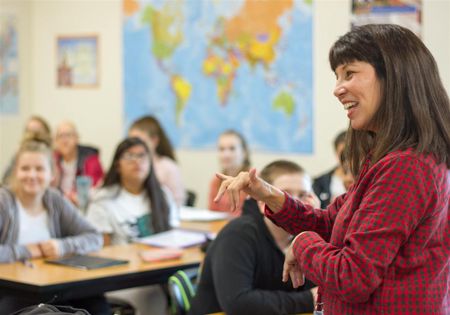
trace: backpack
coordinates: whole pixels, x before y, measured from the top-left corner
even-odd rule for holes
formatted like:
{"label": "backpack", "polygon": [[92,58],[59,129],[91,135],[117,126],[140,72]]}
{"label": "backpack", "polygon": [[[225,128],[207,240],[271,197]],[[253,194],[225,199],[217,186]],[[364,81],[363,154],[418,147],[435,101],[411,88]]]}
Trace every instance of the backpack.
{"label": "backpack", "polygon": [[87,311],[80,309],[76,309],[69,306],[57,306],[46,304],[40,303],[42,304],[27,307],[20,310],[9,315],[68,315],[72,314],[79,315],[91,315]]}
{"label": "backpack", "polygon": [[195,294],[196,287],[192,280],[198,276],[198,268],[192,268],[185,270],[180,270],[171,276],[168,281],[168,289],[171,300],[171,311],[172,315],[183,315],[187,314],[190,308],[192,299]]}

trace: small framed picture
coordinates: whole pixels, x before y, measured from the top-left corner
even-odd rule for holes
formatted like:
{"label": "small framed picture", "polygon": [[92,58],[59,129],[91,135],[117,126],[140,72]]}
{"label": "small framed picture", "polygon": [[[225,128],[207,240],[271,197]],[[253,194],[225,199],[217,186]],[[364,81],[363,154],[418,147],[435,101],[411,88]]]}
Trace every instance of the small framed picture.
{"label": "small framed picture", "polygon": [[57,81],[57,86],[63,88],[95,88],[99,86],[99,69],[98,36],[94,35],[89,36],[57,36],[57,67],[56,71]]}

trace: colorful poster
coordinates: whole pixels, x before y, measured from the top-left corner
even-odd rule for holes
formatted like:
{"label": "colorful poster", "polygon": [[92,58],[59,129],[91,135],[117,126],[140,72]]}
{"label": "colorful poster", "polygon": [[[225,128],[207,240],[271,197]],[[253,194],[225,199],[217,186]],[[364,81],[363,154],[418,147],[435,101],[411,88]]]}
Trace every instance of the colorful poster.
{"label": "colorful poster", "polygon": [[242,133],[248,141],[252,150],[278,152],[312,153],[313,146],[312,9],[311,0],[250,0],[216,1],[205,0],[193,1],[171,0],[123,0],[124,79],[126,126],[142,115],[155,115],[161,122],[175,145],[180,148],[193,149],[214,148],[219,134],[226,129],[234,129]]}
{"label": "colorful poster", "polygon": [[19,111],[19,91],[18,84],[19,70],[18,43],[17,20],[14,16],[7,16],[1,15],[0,18],[0,114],[17,114]]}
{"label": "colorful poster", "polygon": [[368,24],[397,24],[409,29],[420,37],[421,33],[421,0],[352,0],[352,26],[356,26]]}
{"label": "colorful poster", "polygon": [[98,60],[98,41],[97,36],[66,36],[57,38],[57,55],[58,59],[56,72],[57,78],[57,87],[97,87],[99,83]]}

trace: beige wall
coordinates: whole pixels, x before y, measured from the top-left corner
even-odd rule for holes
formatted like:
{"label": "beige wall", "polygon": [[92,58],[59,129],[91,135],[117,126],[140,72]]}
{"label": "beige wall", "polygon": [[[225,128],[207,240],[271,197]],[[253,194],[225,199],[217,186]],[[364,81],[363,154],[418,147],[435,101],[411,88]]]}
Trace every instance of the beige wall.
{"label": "beige wall", "polygon": [[19,60],[19,89],[20,93],[19,98],[19,115],[6,115],[0,114],[0,179],[3,174],[3,170],[10,162],[12,154],[16,149],[21,136],[22,127],[26,118],[31,112],[31,99],[30,95],[31,87],[31,73],[30,69],[32,57],[30,40],[31,34],[30,21],[31,17],[30,6],[27,1],[11,0],[6,1],[0,1],[0,14],[15,16],[17,18],[18,38]]}
{"label": "beige wall", "polygon": [[[37,113],[48,118],[52,125],[64,119],[71,119],[78,125],[83,142],[95,144],[102,149],[102,161],[107,168],[115,146],[122,135],[123,110],[122,69],[122,37],[121,2],[117,0],[99,0],[95,1],[71,0],[47,1],[43,0],[27,1],[0,1],[2,9],[5,3],[23,17],[19,29],[21,37],[21,69],[21,114],[17,117],[0,117],[0,171],[4,168],[12,153],[20,136],[23,121],[31,113]],[[347,121],[345,114],[332,95],[334,77],[329,68],[327,60],[328,49],[335,40],[349,29],[350,0],[316,0],[314,4],[314,98],[315,102],[314,115],[314,155],[253,154],[252,159],[255,166],[259,168],[273,159],[282,158],[292,159],[303,165],[311,174],[315,175],[331,167],[334,163],[334,159],[331,142],[336,133],[346,127]],[[100,88],[91,90],[79,90],[57,89],[55,83],[55,39],[57,35],[88,34],[98,33],[100,40],[101,79]],[[447,90],[450,90],[450,15],[450,0],[430,0],[424,2],[424,40],[436,58]],[[217,168],[216,153],[212,151],[190,151],[185,150],[177,152],[187,187],[198,193],[198,206],[205,206],[208,182]]]}

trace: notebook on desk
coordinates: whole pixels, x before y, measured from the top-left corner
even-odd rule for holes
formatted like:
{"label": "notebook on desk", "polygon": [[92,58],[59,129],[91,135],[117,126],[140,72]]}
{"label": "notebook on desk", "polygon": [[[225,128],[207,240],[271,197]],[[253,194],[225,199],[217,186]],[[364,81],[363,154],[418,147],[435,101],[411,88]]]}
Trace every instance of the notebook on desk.
{"label": "notebook on desk", "polygon": [[126,264],[130,261],[126,260],[121,260],[101,257],[85,255],[75,255],[71,256],[62,258],[45,260],[46,263],[54,264],[59,265],[71,267],[79,269],[88,270],[101,268],[120,265]]}
{"label": "notebook on desk", "polygon": [[207,235],[203,232],[179,229],[174,229],[164,232],[155,234],[147,237],[136,239],[135,242],[158,247],[169,248],[184,248],[202,244],[208,240]]}

